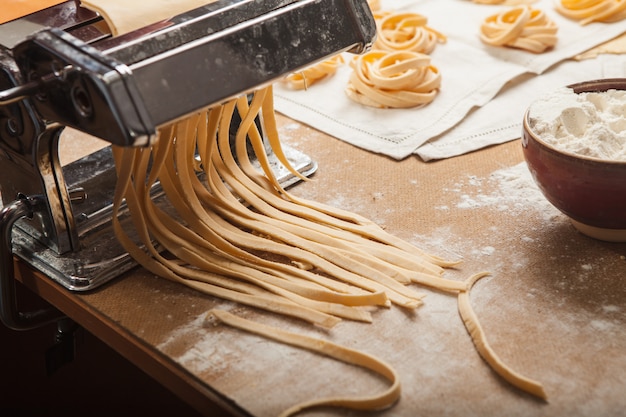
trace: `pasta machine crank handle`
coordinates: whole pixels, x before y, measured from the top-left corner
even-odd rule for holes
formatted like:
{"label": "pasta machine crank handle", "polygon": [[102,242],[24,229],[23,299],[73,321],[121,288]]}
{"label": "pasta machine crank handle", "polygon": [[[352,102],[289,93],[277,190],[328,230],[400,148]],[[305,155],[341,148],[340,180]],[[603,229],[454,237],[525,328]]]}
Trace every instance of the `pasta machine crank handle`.
{"label": "pasta machine crank handle", "polygon": [[46,75],[38,79],[29,82],[25,84],[19,85],[9,88],[4,91],[0,90],[0,105],[6,105],[15,103],[24,99],[30,98],[40,92],[44,84],[50,83],[64,78],[67,73],[73,69],[69,65],[62,69]]}
{"label": "pasta machine crank handle", "polygon": [[28,330],[57,320],[63,316],[59,311],[53,308],[22,312],[18,310],[16,295],[14,271],[14,260],[12,250],[12,230],[14,223],[23,218],[32,218],[34,213],[39,210],[41,206],[47,204],[42,198],[22,196],[12,203],[5,205],[0,213],[0,318],[5,325],[14,330]]}

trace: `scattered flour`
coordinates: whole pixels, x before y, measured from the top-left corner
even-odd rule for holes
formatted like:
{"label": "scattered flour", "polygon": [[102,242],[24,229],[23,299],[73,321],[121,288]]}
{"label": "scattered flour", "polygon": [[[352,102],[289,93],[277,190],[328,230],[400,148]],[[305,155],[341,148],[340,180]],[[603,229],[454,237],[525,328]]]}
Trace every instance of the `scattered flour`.
{"label": "scattered flour", "polygon": [[[467,184],[456,183],[453,190],[460,194],[461,201],[455,207],[464,209],[474,209],[487,207],[517,215],[530,210],[539,212],[546,221],[552,220],[559,212],[547,201],[534,182],[525,162],[521,162],[515,166],[495,171],[487,179],[480,179],[473,176],[469,177]],[[488,189],[491,191],[486,193],[483,189]],[[472,186],[469,190],[467,186]]]}
{"label": "scattered flour", "polygon": [[546,142],[559,149],[572,153],[607,160],[626,161],[626,90],[609,90],[605,92],[574,93],[572,89],[564,87],[538,100],[530,106],[529,115],[529,125],[537,135]]}
{"label": "scattered flour", "polygon": [[481,254],[486,255],[491,255],[495,252],[495,248],[492,246],[486,246],[480,249]]}

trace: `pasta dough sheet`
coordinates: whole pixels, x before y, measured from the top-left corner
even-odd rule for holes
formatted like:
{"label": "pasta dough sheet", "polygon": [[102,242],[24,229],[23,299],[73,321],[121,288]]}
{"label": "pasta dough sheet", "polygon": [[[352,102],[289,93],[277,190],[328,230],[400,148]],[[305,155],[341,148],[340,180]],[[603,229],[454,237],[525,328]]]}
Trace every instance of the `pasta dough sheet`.
{"label": "pasta dough sheet", "polygon": [[88,0],[81,1],[82,5],[101,14],[112,27],[110,29],[114,35],[120,35],[172,17],[176,15],[213,2],[213,0],[142,0],[130,3],[126,0]]}

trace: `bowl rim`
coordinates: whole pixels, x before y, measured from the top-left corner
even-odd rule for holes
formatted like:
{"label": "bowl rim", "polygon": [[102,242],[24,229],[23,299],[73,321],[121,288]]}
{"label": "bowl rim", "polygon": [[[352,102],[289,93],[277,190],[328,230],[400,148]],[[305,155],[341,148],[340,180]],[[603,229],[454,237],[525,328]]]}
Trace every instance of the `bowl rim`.
{"label": "bowl rim", "polygon": [[[540,100],[540,97],[530,104],[525,113],[523,119],[523,130],[527,133],[538,143],[556,153],[573,158],[595,163],[606,165],[611,165],[626,166],[626,160],[617,160],[605,159],[591,156],[583,155],[561,149],[545,141],[531,128],[529,120],[529,114],[534,102]],[[604,92],[612,89],[621,90],[626,90],[626,78],[609,78],[605,79],[601,79],[585,81],[571,84],[564,86],[572,89],[574,93],[578,94],[586,92]],[[614,87],[617,83],[620,87]]]}

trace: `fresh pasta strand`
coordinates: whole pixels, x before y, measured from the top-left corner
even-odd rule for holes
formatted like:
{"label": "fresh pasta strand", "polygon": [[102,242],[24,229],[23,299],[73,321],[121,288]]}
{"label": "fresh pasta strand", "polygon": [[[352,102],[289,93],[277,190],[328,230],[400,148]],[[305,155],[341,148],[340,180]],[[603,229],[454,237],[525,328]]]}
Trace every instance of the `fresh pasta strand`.
{"label": "fresh pasta strand", "polygon": [[470,335],[479,354],[490,366],[493,370],[505,380],[514,386],[528,393],[545,400],[548,398],[541,384],[533,380],[527,378],[519,374],[503,363],[488,343],[486,337],[477,317],[472,308],[470,302],[470,291],[474,284],[480,279],[490,274],[487,273],[478,273],[467,279],[467,291],[460,292],[458,295],[458,305],[459,313],[464,323],[467,330]]}
{"label": "fresh pasta strand", "polygon": [[[128,153],[133,155],[117,157],[133,161],[130,184],[116,198],[127,198],[135,228],[141,231],[141,245],[148,249],[149,254],[139,255],[137,245],[130,247],[129,238],[122,238],[128,250],[151,270],[163,275],[163,267],[172,270],[164,276],[195,287],[200,284],[186,282],[191,280],[247,294],[247,303],[267,292],[308,309],[316,309],[323,313],[359,320],[370,320],[369,316],[351,307],[370,303],[377,306],[387,306],[387,300],[407,308],[415,308],[422,304],[422,295],[406,286],[413,282],[429,282],[447,291],[461,291],[463,287],[461,283],[440,278],[440,266],[433,264],[417,250],[412,256],[415,260],[402,263],[423,271],[418,273],[399,266],[402,249],[389,246],[385,241],[374,241],[368,236],[342,229],[345,221],[332,217],[330,223],[324,221],[329,215],[284,197],[284,190],[271,187],[272,182],[254,181],[251,177],[259,174],[250,172],[242,144],[250,135],[256,114],[263,108],[269,90],[256,92],[249,107],[238,98],[206,113],[201,113],[162,131],[164,135],[153,148],[153,157],[149,150],[117,150],[116,155]],[[326,283],[322,275],[305,287],[301,284],[316,275],[281,262],[264,261],[257,252],[274,253],[294,262],[310,264],[348,285],[348,293],[343,294],[319,286]],[[149,190],[157,179],[183,222],[179,224],[154,205],[149,196]],[[248,172],[244,172],[231,152],[230,139],[231,116],[238,102],[242,113],[242,123],[236,136],[238,157]],[[172,254],[176,260],[167,259],[157,252],[153,240]],[[205,171],[206,183],[202,185],[197,176],[199,168]],[[221,277],[229,277],[241,283],[231,283]],[[399,252],[388,260],[386,253]],[[271,119],[274,114],[264,115],[263,120]],[[265,147],[256,144],[257,153]],[[259,306],[268,307],[263,298]],[[200,161],[196,161],[196,152],[200,152]],[[434,278],[427,278],[431,270]]]}
{"label": "fresh pasta strand", "polygon": [[[187,272],[196,277],[201,275],[206,279],[210,274],[201,271],[193,270],[182,271],[176,263],[165,259],[153,245],[147,231],[147,222],[138,208],[138,199],[128,180],[120,180],[116,188],[114,206],[115,215],[112,220],[115,234],[122,245],[136,261],[148,270],[160,276],[189,286],[201,292],[227,300],[235,301],[294,317],[325,327],[331,327],[339,321],[336,317],[305,308],[278,298],[264,295],[246,293],[189,279],[183,272]],[[133,220],[143,242],[144,249],[131,240],[119,220],[117,214],[123,200],[120,196],[126,196],[125,199],[130,209],[133,213]],[[118,154],[118,175],[123,178],[131,178],[140,149],[133,152],[120,152],[114,148],[114,152]]]}
{"label": "fresh pasta strand", "polygon": [[205,321],[209,323],[217,322],[280,342],[305,349],[334,358],[343,362],[365,368],[381,375],[391,382],[391,386],[381,394],[373,396],[357,398],[349,398],[339,397],[314,400],[296,405],[282,412],[280,417],[287,417],[307,409],[325,406],[339,407],[358,410],[380,410],[391,407],[399,398],[401,393],[401,385],[396,371],[389,365],[377,358],[357,350],[352,349],[324,340],[286,331],[259,323],[244,319],[222,310],[212,310],[207,313]]}
{"label": "fresh pasta strand", "polygon": [[428,19],[421,14],[408,12],[388,12],[378,14],[376,18],[377,28],[377,37],[372,48],[387,51],[408,51],[426,54],[431,53],[439,43],[445,43],[447,40],[446,36],[427,25]]}
{"label": "fresh pasta strand", "polygon": [[[241,146],[237,154],[237,165],[231,165],[234,170],[241,170],[245,175],[236,175],[238,180],[244,182],[251,191],[256,188],[250,179],[257,183],[256,196],[269,204],[262,208],[256,205],[257,211],[271,210],[271,206],[276,208],[269,217],[277,216],[286,222],[300,224],[304,222],[314,229],[323,229],[323,233],[338,239],[345,240],[352,245],[365,242],[374,241],[366,246],[368,252],[379,251],[384,247],[386,252],[382,257],[388,261],[391,251],[406,259],[406,252],[413,253],[415,262],[409,267],[417,270],[437,274],[443,273],[442,267],[451,267],[457,265],[457,261],[447,261],[429,254],[388,233],[370,220],[351,212],[295,197],[282,187],[275,178],[267,162],[263,162],[265,155],[261,154],[259,158],[264,169],[263,173],[256,172],[249,160],[245,147]],[[267,129],[266,136],[274,153],[285,166],[290,164],[283,152],[273,117],[266,118],[264,125]],[[250,122],[252,133],[249,138],[257,152],[263,152],[264,145],[255,125]],[[271,85],[262,105],[262,114],[274,114]],[[237,105],[242,104],[241,110],[246,114],[249,110],[246,106],[247,100],[239,100]],[[270,190],[275,189],[278,194],[263,192],[259,187]],[[374,245],[373,242],[379,242],[384,245]]]}
{"label": "fresh pasta strand", "polygon": [[561,14],[569,19],[576,20],[582,25],[586,25],[595,22],[600,22],[611,23],[620,21],[626,18],[626,2],[622,0],[558,0],[556,6],[556,10]]}
{"label": "fresh pasta strand", "polygon": [[494,14],[486,18],[480,28],[480,38],[486,44],[493,46],[505,46],[524,50],[535,53],[541,53],[556,45],[558,39],[556,34],[559,28],[542,10],[534,9],[529,6],[518,6],[502,12]]}
{"label": "fresh pasta strand", "polygon": [[428,104],[433,101],[441,85],[441,75],[437,67],[431,65],[431,58],[427,55],[410,51],[400,52],[371,51],[355,58],[351,63],[353,70],[346,91],[348,97],[357,102],[371,107],[388,108],[410,108]]}
{"label": "fresh pasta strand", "polygon": [[289,87],[295,90],[304,90],[321,80],[335,74],[339,66],[345,62],[342,55],[338,54],[321,62],[289,75],[283,80]]}

